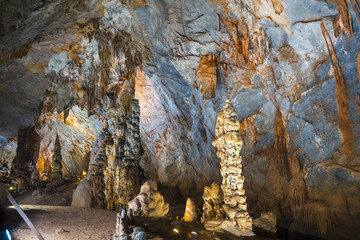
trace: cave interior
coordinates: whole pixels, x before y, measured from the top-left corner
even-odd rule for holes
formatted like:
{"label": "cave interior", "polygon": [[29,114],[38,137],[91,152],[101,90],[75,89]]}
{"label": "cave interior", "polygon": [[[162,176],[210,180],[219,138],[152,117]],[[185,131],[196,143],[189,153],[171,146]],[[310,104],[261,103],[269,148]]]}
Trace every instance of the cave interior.
{"label": "cave interior", "polygon": [[360,239],[360,0],[66,0],[0,0],[0,239],[110,239],[114,240],[211,239],[295,240],[300,239]]}

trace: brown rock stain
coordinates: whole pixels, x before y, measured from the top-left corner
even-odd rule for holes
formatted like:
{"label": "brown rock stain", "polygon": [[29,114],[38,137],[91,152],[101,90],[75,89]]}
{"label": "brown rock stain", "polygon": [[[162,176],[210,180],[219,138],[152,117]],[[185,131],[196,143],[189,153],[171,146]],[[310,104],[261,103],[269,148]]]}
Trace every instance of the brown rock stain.
{"label": "brown rock stain", "polygon": [[333,44],[330,36],[322,21],[321,25],[322,33],[328,50],[329,56],[330,61],[331,61],[334,72],[336,83],[336,98],[338,109],[339,116],[338,123],[339,131],[342,144],[344,157],[349,161],[351,161],[354,149],[353,144],[353,131],[350,119],[348,99],[346,85],[341,66],[335,52]]}
{"label": "brown rock stain", "polygon": [[198,85],[202,96],[205,100],[206,99],[214,98],[216,93],[217,72],[216,71],[216,60],[214,55],[207,55],[209,56],[204,56],[200,58],[199,66],[197,72]]}

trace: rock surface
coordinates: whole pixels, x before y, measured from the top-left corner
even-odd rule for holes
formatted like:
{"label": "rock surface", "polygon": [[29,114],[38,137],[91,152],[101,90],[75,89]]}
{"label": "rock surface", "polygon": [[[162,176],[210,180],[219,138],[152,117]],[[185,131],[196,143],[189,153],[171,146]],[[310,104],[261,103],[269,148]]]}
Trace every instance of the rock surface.
{"label": "rock surface", "polygon": [[164,201],[164,197],[157,191],[157,186],[156,182],[152,181],[146,181],[141,187],[139,195],[132,200],[128,203],[128,214],[135,216],[148,217],[164,217],[168,213],[169,209],[169,204]]}
{"label": "rock surface", "polygon": [[[292,229],[324,238],[350,239],[355,237],[353,229],[360,224],[359,203],[360,126],[359,113],[358,42],[360,37],[358,3],[354,1],[276,0],[250,0],[142,1],[23,1],[15,0],[1,4],[0,43],[0,135],[9,140],[21,129],[29,127],[45,107],[52,115],[55,109],[61,112],[75,105],[100,118],[107,118],[101,109],[105,102],[111,102],[121,86],[138,65],[135,93],[142,110],[140,117],[140,132],[144,153],[141,164],[146,170],[145,174],[166,186],[179,187],[185,197],[199,198],[204,186],[220,179],[220,166],[212,144],[217,112],[221,109],[225,99],[230,98],[239,117],[241,134],[244,144],[241,154],[243,158],[243,175],[249,180],[244,183],[250,210],[271,211],[286,225],[293,221]],[[215,56],[217,78],[215,98],[204,99],[201,93],[197,73],[202,57],[211,55]],[[65,174],[79,172],[78,164],[70,165],[63,156]],[[320,220],[325,216],[332,216],[331,224],[324,226]],[[290,171],[294,162],[298,162],[299,170],[294,173]],[[268,199],[268,204],[256,204],[261,198]],[[54,144],[56,134],[51,133]]]}

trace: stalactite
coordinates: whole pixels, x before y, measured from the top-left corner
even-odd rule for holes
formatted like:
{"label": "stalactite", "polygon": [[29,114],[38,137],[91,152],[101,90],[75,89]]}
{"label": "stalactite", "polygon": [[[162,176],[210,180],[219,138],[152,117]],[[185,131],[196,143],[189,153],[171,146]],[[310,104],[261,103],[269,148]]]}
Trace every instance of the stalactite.
{"label": "stalactite", "polygon": [[64,113],[63,117],[64,115],[63,120],[64,124],[66,124],[66,121],[69,115],[70,110],[69,107],[65,107],[63,111],[64,111],[63,115]]}
{"label": "stalactite", "polygon": [[328,50],[329,56],[334,72],[336,83],[336,98],[338,109],[339,118],[338,123],[339,130],[345,157],[347,160],[351,161],[352,156],[354,147],[353,146],[353,132],[350,117],[346,84],[341,67],[338,59],[330,36],[322,21],[321,25],[322,33]]}
{"label": "stalactite", "polygon": [[301,210],[300,221],[303,227],[307,228],[305,229],[310,229],[314,227],[317,229],[320,234],[324,236],[332,227],[333,229],[334,220],[334,216],[335,216],[330,207],[326,203],[318,201],[308,201]]}
{"label": "stalactite", "polygon": [[247,62],[249,61],[249,46],[250,42],[249,37],[249,31],[247,27],[247,26],[244,21],[242,22],[241,31],[242,33],[240,41],[241,51],[241,53],[246,63]]}
{"label": "stalactite", "polygon": [[283,12],[283,8],[284,8],[280,0],[271,0],[273,6],[275,10],[275,13],[279,15]]}
{"label": "stalactite", "polygon": [[283,121],[282,114],[279,108],[278,108],[276,112],[275,118],[274,131],[275,143],[274,148],[276,156],[276,162],[277,162],[276,166],[278,167],[279,171],[282,176],[288,176],[290,175],[289,162],[289,158],[287,149],[286,130]]}
{"label": "stalactite", "polygon": [[[338,8],[339,11],[339,15],[337,19],[335,24],[339,24],[343,34],[345,35],[345,32],[349,32],[351,37],[353,34],[353,28],[351,18],[348,7],[347,0],[326,0],[328,1],[336,4]],[[334,27],[334,29],[339,29],[336,27]]]}
{"label": "stalactite", "polygon": [[209,56],[204,56],[200,58],[199,66],[197,72],[198,83],[199,89],[204,100],[205,99],[209,99],[214,98],[216,94],[217,78],[216,60],[214,55],[207,55]]}

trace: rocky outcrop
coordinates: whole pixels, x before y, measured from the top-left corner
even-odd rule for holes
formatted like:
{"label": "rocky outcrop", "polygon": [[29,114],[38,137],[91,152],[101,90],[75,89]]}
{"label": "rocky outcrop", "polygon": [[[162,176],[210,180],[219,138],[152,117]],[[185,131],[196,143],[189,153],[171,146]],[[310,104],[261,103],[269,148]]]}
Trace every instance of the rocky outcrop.
{"label": "rocky outcrop", "polygon": [[164,217],[168,213],[169,209],[169,204],[164,202],[164,197],[157,190],[157,186],[156,182],[152,181],[147,181],[141,186],[140,193],[132,200],[128,204],[128,215],[132,216],[151,217]]}

